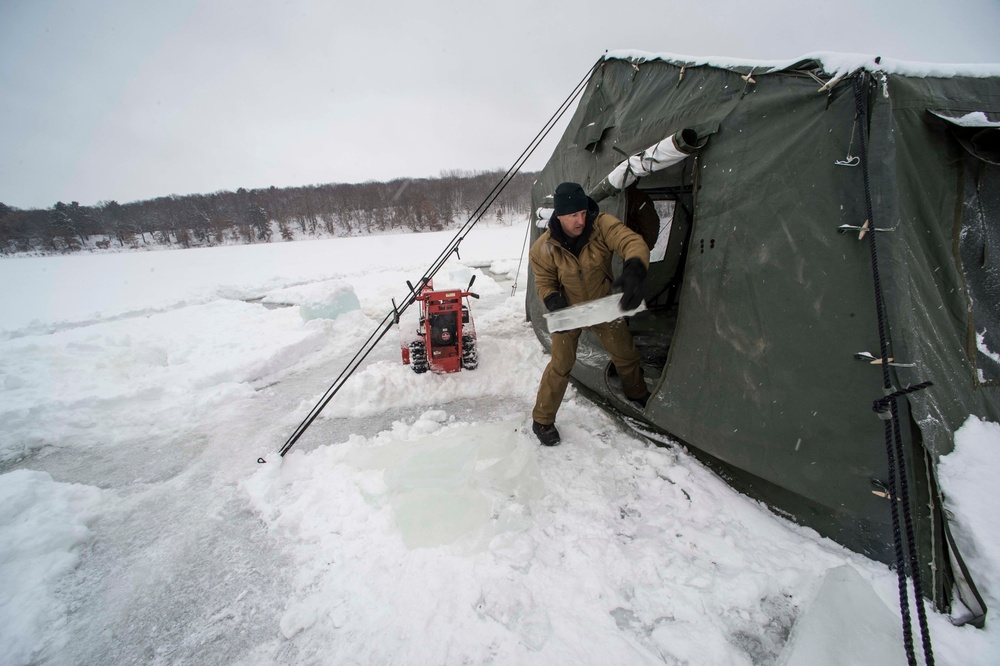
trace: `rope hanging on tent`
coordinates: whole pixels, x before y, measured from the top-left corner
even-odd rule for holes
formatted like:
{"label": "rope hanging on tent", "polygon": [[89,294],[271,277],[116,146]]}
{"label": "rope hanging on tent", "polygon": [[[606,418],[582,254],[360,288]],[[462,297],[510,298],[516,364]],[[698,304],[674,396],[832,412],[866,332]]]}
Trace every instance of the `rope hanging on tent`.
{"label": "rope hanging on tent", "polygon": [[525,234],[520,255],[517,269],[515,273],[514,283],[511,292],[511,296],[515,296],[520,274],[520,270],[523,263],[524,252],[530,232],[531,226],[530,224],[526,225]]}
{"label": "rope hanging on tent", "polygon": [[[906,580],[906,570],[908,565],[912,581],[926,666],[933,666],[934,659],[924,606],[921,577],[911,511],[904,451],[900,431],[899,412],[896,398],[930,386],[929,381],[894,392],[890,381],[886,317],[882,288],[879,274],[875,233],[868,234],[875,295],[884,392],[886,396],[874,402],[873,409],[884,421],[886,454],[888,465],[888,483],[904,645],[909,665],[916,666]],[[866,140],[865,84],[867,77],[864,71],[858,71],[853,81],[860,154],[864,185],[867,219],[874,222]],[[897,504],[902,504],[908,561],[904,557],[903,544],[900,529],[899,510]],[[899,495],[896,489],[898,467]]]}
{"label": "rope hanging on tent", "polygon": [[[540,144],[583,91],[593,74],[604,61],[603,57],[594,64],[498,182],[473,212],[439,256],[435,260],[398,306],[393,301],[393,309],[388,313],[291,435],[279,451],[281,458],[285,455],[310,426],[329,402],[370,353],[399,320],[400,315],[415,301],[421,290],[437,273],[453,253],[458,254],[458,249],[462,241],[509,184]],[[258,458],[259,463],[267,462],[262,458]]]}

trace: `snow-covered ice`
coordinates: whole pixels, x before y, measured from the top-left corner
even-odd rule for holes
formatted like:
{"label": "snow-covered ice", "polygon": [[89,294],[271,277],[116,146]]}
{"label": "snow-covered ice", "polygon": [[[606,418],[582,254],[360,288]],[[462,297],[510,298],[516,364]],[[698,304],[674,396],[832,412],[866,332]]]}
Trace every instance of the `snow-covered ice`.
{"label": "snow-covered ice", "polygon": [[[4,474],[0,486],[0,663],[8,664],[29,663],[37,651],[38,639],[52,628],[65,625],[68,607],[58,593],[60,582],[79,565],[83,547],[91,536],[88,526],[97,518],[102,491],[92,486],[54,482],[48,473],[21,469]],[[55,634],[50,648],[65,648],[65,636]]]}
{"label": "snow-covered ice", "polygon": [[[472,308],[480,343],[480,368],[448,376],[418,375],[402,364],[395,335],[382,342],[285,458],[275,453],[387,313],[450,240],[450,233],[383,236],[177,251],[1,260],[0,269],[0,578],[0,662],[7,664],[187,663],[544,664],[776,664],[830,572],[846,565],[898,621],[895,573],[787,521],[735,492],[677,446],[655,447],[570,389],[559,417],[563,445],[541,449],[525,427],[545,357],[524,315],[523,227],[477,227],[435,279],[435,287],[464,287],[476,276]],[[1000,608],[1000,557],[992,481],[1000,472],[1000,425],[972,420],[957,435],[956,451],[942,460],[941,476],[955,530],[987,605]],[[946,617],[930,613],[937,664],[1000,663],[1000,630],[952,626]]]}

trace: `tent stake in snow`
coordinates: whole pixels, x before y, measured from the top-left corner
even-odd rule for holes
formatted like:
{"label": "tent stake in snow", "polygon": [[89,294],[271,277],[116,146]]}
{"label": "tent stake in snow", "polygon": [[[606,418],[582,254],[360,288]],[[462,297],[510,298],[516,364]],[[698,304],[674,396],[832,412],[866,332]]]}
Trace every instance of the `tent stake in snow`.
{"label": "tent stake in snow", "polygon": [[[419,289],[433,278],[454,252],[458,257],[458,248],[466,236],[508,185],[556,124],[584,90],[592,76],[603,62],[599,60],[584,76],[489,193],[473,212],[444,250],[435,260],[417,283],[417,290],[408,283],[409,292],[398,306],[393,300],[393,306],[323,395],[293,432],[279,451],[279,455],[283,458],[315,420],[321,412],[375,347],[398,322],[399,317],[419,296]],[[267,463],[263,457],[259,457],[257,463]]]}

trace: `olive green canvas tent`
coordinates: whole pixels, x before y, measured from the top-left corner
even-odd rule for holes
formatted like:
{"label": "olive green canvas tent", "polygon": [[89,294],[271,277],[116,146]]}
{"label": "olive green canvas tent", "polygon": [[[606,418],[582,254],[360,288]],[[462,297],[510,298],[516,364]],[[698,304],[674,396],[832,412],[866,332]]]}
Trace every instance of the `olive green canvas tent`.
{"label": "olive green canvas tent", "polygon": [[[933,382],[896,400],[908,492],[925,592],[943,610],[954,607],[956,615],[979,622],[986,613],[954,544],[935,472],[937,460],[954,449],[953,434],[971,415],[1000,422],[1000,66],[928,66],[819,53],[788,63],[715,62],[621,51],[598,61],[567,128],[533,188],[533,241],[545,230],[554,188],[562,181],[580,182],[601,207],[643,233],[653,250],[646,295],[648,310],[629,319],[653,396],[643,412],[624,399],[597,338],[585,332],[572,376],[575,385],[654,439],[674,438],[688,446],[740,490],[769,504],[774,510],[876,560],[895,562],[890,506],[894,502],[883,420],[872,405],[889,391]],[[542,304],[529,284],[527,314],[542,344],[549,345]]]}

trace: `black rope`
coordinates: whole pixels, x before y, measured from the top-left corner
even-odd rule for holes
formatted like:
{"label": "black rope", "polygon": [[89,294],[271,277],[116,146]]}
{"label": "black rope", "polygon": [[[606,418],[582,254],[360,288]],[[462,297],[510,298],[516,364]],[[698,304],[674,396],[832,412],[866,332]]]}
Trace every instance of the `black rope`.
{"label": "black rope", "polygon": [[[472,213],[443,251],[432,263],[422,277],[402,301],[399,307],[394,307],[378,325],[366,341],[303,420],[296,428],[279,451],[281,458],[285,455],[311,425],[326,406],[370,353],[392,328],[400,314],[413,304],[424,285],[431,280],[444,265],[452,253],[457,253],[459,246],[469,232],[506,188],[540,144],[584,90],[591,77],[604,61],[603,56],[589,70],[502,177]],[[266,462],[262,457],[257,462]]]}
{"label": "black rope", "polygon": [[934,666],[934,659],[924,601],[922,578],[909,497],[908,483],[904,458],[904,449],[902,441],[897,408],[895,399],[891,406],[896,456],[899,463],[901,500],[903,504],[904,525],[906,533],[909,556],[909,564],[913,587],[919,628],[926,666]]}
{"label": "black rope", "polygon": [[[904,645],[909,665],[916,666],[906,580],[906,570],[908,562],[913,586],[919,625],[926,666],[933,666],[934,660],[924,605],[920,569],[911,512],[904,451],[901,438],[897,398],[932,385],[926,382],[893,392],[889,372],[888,339],[886,331],[886,314],[878,266],[875,225],[870,184],[866,138],[867,120],[865,105],[867,74],[862,70],[854,75],[853,83],[856,106],[856,124],[859,130],[861,167],[863,175],[867,218],[872,230],[869,234],[869,244],[875,294],[883,383],[886,396],[874,402],[873,409],[885,422],[885,444],[888,467],[888,483]],[[908,558],[904,558],[904,553],[897,500],[902,504]],[[896,489],[897,471],[899,480],[899,496]]]}

